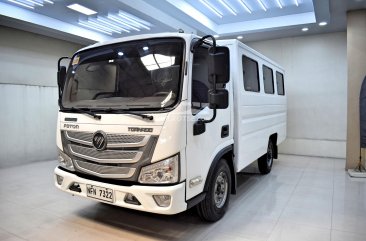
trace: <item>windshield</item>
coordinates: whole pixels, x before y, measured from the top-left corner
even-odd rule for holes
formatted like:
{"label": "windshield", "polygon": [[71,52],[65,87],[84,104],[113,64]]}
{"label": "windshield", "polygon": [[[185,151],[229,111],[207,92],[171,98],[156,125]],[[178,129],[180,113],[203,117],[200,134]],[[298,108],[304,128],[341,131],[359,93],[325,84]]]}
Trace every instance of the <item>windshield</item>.
{"label": "windshield", "polygon": [[85,108],[102,110],[111,108],[128,110],[148,109],[155,110],[172,106],[176,104],[178,100],[180,88],[184,46],[184,40],[176,38],[171,38],[167,39],[153,39],[116,44],[83,51],[74,56],[70,64],[62,97],[62,104],[64,108]]}

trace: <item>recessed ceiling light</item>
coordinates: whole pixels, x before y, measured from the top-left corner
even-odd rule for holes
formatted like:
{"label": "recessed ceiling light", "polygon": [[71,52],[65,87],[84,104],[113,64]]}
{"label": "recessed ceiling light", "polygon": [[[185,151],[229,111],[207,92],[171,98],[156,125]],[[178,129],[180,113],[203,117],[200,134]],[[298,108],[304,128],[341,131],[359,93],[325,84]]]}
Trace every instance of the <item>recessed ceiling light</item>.
{"label": "recessed ceiling light", "polygon": [[252,12],[245,2],[243,1],[245,0],[238,0],[239,2],[246,11],[251,14]]}
{"label": "recessed ceiling light", "polygon": [[121,19],[118,15],[114,15],[108,14],[107,18],[119,24],[121,24],[126,27],[126,28],[131,29],[138,31],[140,31],[140,29],[131,25],[131,24],[126,22],[125,20]]}
{"label": "recessed ceiling light", "polygon": [[319,26],[323,26],[327,25],[327,22],[323,21],[324,22],[320,22],[319,25]]}
{"label": "recessed ceiling light", "polygon": [[97,18],[97,22],[98,21],[110,27],[110,28],[122,31],[129,33],[130,33],[130,31],[117,25],[117,24],[110,22],[112,21],[103,17],[98,16]]}
{"label": "recessed ceiling light", "polygon": [[228,3],[223,0],[219,0],[220,3],[229,11],[234,15],[236,16],[237,14],[235,9]]}
{"label": "recessed ceiling light", "polygon": [[278,6],[282,9],[283,7],[280,0],[276,0]]}
{"label": "recessed ceiling light", "polygon": [[305,27],[301,29],[303,30],[301,31],[305,32],[309,30],[309,28]]}
{"label": "recessed ceiling light", "polygon": [[120,29],[116,29],[112,28],[109,26],[105,25],[102,23],[101,23],[94,19],[88,19],[87,22],[91,25],[100,29],[106,30],[106,31],[110,32],[114,32],[120,34],[121,34],[121,30]]}
{"label": "recessed ceiling light", "polygon": [[258,3],[264,11],[267,11],[267,9],[263,2],[261,1],[263,0],[257,0]]}
{"label": "recessed ceiling light", "polygon": [[86,27],[100,32],[110,35],[112,35],[112,32],[110,31],[105,30],[98,27],[96,27],[92,25],[88,22],[83,22],[79,21],[78,24],[84,27]]}
{"label": "recessed ceiling light", "polygon": [[25,3],[20,2],[13,0],[8,0],[8,1],[13,3],[27,8],[34,9],[34,7]]}
{"label": "recessed ceiling light", "polygon": [[118,56],[123,56],[125,54],[122,52],[118,52]]}
{"label": "recessed ceiling light", "polygon": [[73,10],[81,13],[87,15],[92,15],[97,13],[97,12],[93,10],[79,4],[75,3],[73,4],[67,6],[67,7]]}
{"label": "recessed ceiling light", "polygon": [[44,6],[43,3],[31,0],[26,0],[24,1],[28,2],[34,6],[36,5],[39,6],[43,7]]}
{"label": "recessed ceiling light", "polygon": [[212,4],[206,1],[208,0],[200,0],[201,3],[208,9],[213,13],[219,17],[222,18],[223,16],[223,14],[217,9],[212,5],[210,5]]}
{"label": "recessed ceiling light", "polygon": [[141,27],[145,29],[150,30],[150,28],[146,25],[150,25],[151,24],[147,22],[141,19],[140,19],[133,15],[126,13],[128,12],[119,11],[118,16],[126,20],[133,25],[139,28]]}
{"label": "recessed ceiling light", "polygon": [[147,51],[149,48],[150,47],[144,46],[143,49],[145,51]]}
{"label": "recessed ceiling light", "polygon": [[243,36],[238,36],[237,39],[243,39]]}

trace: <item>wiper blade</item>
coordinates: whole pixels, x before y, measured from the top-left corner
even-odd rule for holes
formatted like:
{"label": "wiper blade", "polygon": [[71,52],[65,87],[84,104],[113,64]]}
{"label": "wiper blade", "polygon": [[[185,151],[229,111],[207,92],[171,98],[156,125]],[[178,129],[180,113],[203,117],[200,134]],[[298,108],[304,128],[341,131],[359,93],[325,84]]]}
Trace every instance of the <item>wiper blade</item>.
{"label": "wiper blade", "polygon": [[103,110],[106,112],[114,113],[127,114],[138,116],[143,118],[144,119],[152,120],[155,118],[151,115],[141,114],[128,111],[127,110],[119,109],[108,108],[108,109]]}
{"label": "wiper blade", "polygon": [[73,107],[71,107],[70,110],[75,112],[80,113],[86,114],[91,116],[95,119],[99,120],[101,119],[101,115],[96,114],[93,112],[89,110],[82,109]]}

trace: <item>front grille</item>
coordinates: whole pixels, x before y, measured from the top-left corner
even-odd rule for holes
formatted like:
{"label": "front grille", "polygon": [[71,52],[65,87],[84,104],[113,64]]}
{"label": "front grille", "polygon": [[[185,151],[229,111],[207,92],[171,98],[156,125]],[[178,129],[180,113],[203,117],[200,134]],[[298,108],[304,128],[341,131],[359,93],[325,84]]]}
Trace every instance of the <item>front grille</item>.
{"label": "front grille", "polygon": [[67,131],[62,131],[62,139],[64,150],[73,160],[76,172],[87,174],[103,178],[121,179],[135,182],[137,181],[139,172],[142,166],[148,165],[150,163],[157,140],[157,136],[141,135],[130,135],[115,133],[105,133],[107,142],[106,150],[98,150],[92,145],[93,132]]}
{"label": "front grille", "polygon": [[122,167],[114,166],[108,166],[100,165],[84,161],[79,160],[75,160],[75,163],[77,168],[82,170],[87,173],[90,174],[100,177],[109,178],[127,178],[131,177],[134,173],[135,172],[135,168]]}
{"label": "front grille", "polygon": [[[119,134],[107,133],[108,144],[107,147],[117,148],[120,147],[141,147],[145,145],[148,141],[150,136],[142,135],[129,135]],[[65,134],[67,139],[71,141],[86,145],[92,146],[92,140],[94,133],[90,132],[89,132],[88,132],[66,131]]]}
{"label": "front grille", "polygon": [[71,153],[75,156],[83,158],[92,161],[100,163],[133,163],[138,162],[142,155],[142,151],[133,151],[113,150],[109,150],[99,151],[94,148],[91,148],[78,145],[70,144],[69,147]]}

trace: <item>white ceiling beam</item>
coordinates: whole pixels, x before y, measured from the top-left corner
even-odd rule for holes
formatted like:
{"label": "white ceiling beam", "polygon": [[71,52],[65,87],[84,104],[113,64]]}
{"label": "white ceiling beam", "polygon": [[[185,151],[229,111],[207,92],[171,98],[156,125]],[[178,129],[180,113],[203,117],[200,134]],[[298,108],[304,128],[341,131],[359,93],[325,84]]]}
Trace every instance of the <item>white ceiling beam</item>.
{"label": "white ceiling beam", "polygon": [[0,2],[0,15],[1,15],[18,20],[34,24],[50,29],[63,32],[69,34],[73,35],[96,42],[104,41],[112,39],[112,37],[82,28],[50,17],[43,15],[24,9],[4,3]]}
{"label": "white ceiling beam", "polygon": [[157,21],[164,25],[165,25],[175,30],[181,29],[185,31],[187,33],[197,33],[197,30],[180,21],[179,21],[173,16],[169,15],[161,10],[149,4],[148,1],[140,0],[118,0],[122,3],[144,14],[149,13],[150,13],[149,16],[153,18]]}
{"label": "white ceiling beam", "polygon": [[314,23],[316,22],[315,16],[314,12],[308,12],[306,13],[296,14],[277,17],[259,19],[257,20],[248,21],[226,24],[218,25],[217,32],[218,34],[223,35],[227,34],[228,35],[238,33],[253,32],[261,30],[272,29],[290,26]]}
{"label": "white ceiling beam", "polygon": [[207,32],[207,29],[215,33],[218,26],[218,25],[191,5],[186,2],[183,0],[166,0],[166,1],[180,10],[186,14],[193,19],[196,20],[195,25],[199,30],[203,32]]}

